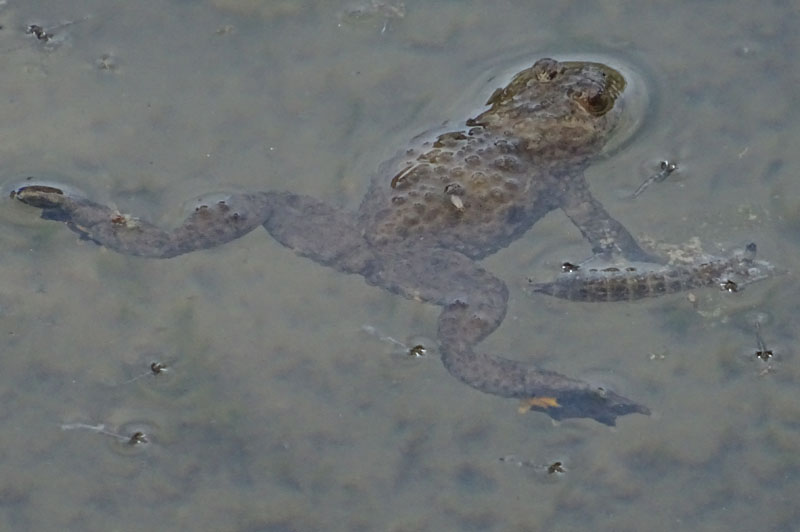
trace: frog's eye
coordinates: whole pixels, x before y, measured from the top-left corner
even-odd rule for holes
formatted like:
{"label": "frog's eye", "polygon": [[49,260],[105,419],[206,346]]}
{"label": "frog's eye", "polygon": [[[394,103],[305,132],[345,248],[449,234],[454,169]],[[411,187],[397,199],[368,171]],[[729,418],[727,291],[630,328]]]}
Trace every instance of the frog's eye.
{"label": "frog's eye", "polygon": [[577,91],[572,95],[580,105],[589,113],[596,116],[601,116],[607,112],[613,107],[614,99],[606,92],[602,90],[598,90],[587,93],[583,91]]}
{"label": "frog's eye", "polygon": [[613,104],[613,100],[607,96],[605,92],[601,91],[587,98],[586,105],[588,111],[593,114],[602,114],[608,111]]}

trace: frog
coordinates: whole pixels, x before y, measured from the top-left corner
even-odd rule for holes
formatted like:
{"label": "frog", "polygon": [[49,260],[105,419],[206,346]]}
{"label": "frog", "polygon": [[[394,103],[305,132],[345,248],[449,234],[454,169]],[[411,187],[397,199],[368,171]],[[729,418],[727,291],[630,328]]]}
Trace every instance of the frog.
{"label": "frog", "polygon": [[407,298],[441,307],[437,325],[438,350],[445,369],[460,381],[484,393],[520,400],[526,410],[543,412],[556,421],[583,417],[613,427],[618,417],[633,414],[650,415],[649,408],[613,390],[504,356],[482,352],[477,346],[500,326],[506,315],[509,291],[505,282],[482,267],[480,261],[522,237],[546,214],[560,209],[580,232],[594,256],[648,263],[658,263],[592,194],[584,174],[587,167],[601,156],[622,120],[626,80],[619,70],[601,62],[542,58],[515,74],[508,84],[492,93],[481,112],[446,131],[414,141],[378,168],[358,209],[354,213],[303,194],[288,191],[238,192],[200,202],[181,225],[168,230],[90,199],[86,194],[61,184],[29,179],[12,187],[11,198],[41,210],[41,218],[63,222],[83,238],[120,253],[151,258],[170,258],[230,242],[259,227],[297,254],[343,273],[361,275],[366,282]]}

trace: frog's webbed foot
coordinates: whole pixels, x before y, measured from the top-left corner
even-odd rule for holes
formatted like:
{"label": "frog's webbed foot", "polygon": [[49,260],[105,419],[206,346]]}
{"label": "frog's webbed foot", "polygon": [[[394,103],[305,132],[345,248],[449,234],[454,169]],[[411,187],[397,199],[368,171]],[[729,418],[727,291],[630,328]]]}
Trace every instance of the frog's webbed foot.
{"label": "frog's webbed foot", "polygon": [[583,180],[579,180],[562,196],[561,208],[579,230],[592,247],[593,253],[608,259],[620,255],[631,261],[663,264],[663,259],[647,252],[640,247],[636,240],[623,225],[609,214],[598,200],[594,198]]}
{"label": "frog's webbed foot", "polygon": [[438,334],[443,364],[452,375],[469,385],[485,393],[528,401],[528,408],[546,413],[555,419],[587,417],[608,425],[614,425],[616,417],[631,413],[650,414],[647,408],[617,394],[553,372],[542,371],[523,363],[493,355],[475,352],[474,347],[499,326],[506,313],[508,290],[502,281],[479,267],[470,259],[456,252],[439,249],[417,249],[411,246],[399,254],[381,262],[383,267],[367,280],[408,297],[434,303],[444,307],[438,321]]}
{"label": "frog's webbed foot", "polygon": [[[523,400],[520,411],[527,409],[546,413],[555,420],[560,420],[570,418],[591,418],[601,423],[611,426],[616,425],[616,417],[634,413],[650,415],[650,409],[614,392],[600,387],[592,387],[574,386],[572,390],[562,386],[560,390],[553,390],[551,397],[536,397],[531,399]],[[564,377],[553,373],[553,378],[557,380]]]}

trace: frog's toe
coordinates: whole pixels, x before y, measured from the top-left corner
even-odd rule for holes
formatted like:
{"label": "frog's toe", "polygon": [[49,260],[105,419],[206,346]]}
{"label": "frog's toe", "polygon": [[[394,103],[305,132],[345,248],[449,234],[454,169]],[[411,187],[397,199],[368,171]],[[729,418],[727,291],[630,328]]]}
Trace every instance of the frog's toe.
{"label": "frog's toe", "polygon": [[47,182],[41,182],[28,181],[13,187],[9,195],[11,198],[36,208],[47,209],[60,208],[68,198],[74,194],[71,190],[60,185]]}

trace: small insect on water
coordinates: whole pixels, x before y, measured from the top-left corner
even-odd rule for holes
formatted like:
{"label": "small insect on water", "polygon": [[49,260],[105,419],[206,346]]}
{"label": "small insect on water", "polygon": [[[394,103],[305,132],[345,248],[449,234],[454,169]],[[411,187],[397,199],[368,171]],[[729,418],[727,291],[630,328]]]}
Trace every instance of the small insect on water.
{"label": "small insect on water", "polygon": [[132,446],[150,443],[147,434],[141,430],[137,430],[128,435],[118,432],[108,430],[104,424],[93,425],[82,423],[72,423],[70,424],[64,424],[60,425],[62,430],[86,430],[111,437],[116,441],[121,444]]}
{"label": "small insect on water", "polygon": [[757,349],[755,352],[755,356],[761,360],[767,362],[773,358],[774,354],[772,350],[767,348],[767,347],[760,332],[760,323],[755,321],[755,331],[757,343]]}
{"label": "small insect on water", "polygon": [[128,445],[135,445],[149,442],[145,433],[141,431],[137,431],[132,434],[128,440]]}
{"label": "small insect on water", "polygon": [[427,350],[422,344],[416,344],[408,350],[408,355],[412,357],[420,357],[424,356]]}
{"label": "small insect on water", "polygon": [[509,463],[518,467],[523,467],[530,468],[542,473],[547,473],[548,475],[559,474],[563,474],[567,472],[562,461],[555,461],[549,464],[540,464],[530,460],[521,459],[514,455],[508,455],[499,458],[500,463],[501,462]]}
{"label": "small insect on water", "polygon": [[157,376],[163,374],[167,372],[169,368],[166,364],[162,362],[154,361],[149,366],[149,371],[140,374],[122,383],[127,384],[138,380],[149,375]]}
{"label": "small insect on water", "polygon": [[35,36],[38,40],[42,41],[47,42],[54,37],[54,34],[46,31],[42,26],[35,24],[30,24],[26,30],[26,34],[31,34]]}
{"label": "small insect on water", "polygon": [[726,291],[730,293],[734,293],[738,292],[738,284],[732,280],[728,279],[721,283],[720,282],[720,286],[721,290]]}
{"label": "small insect on water", "polygon": [[761,325],[766,323],[765,313],[756,313],[756,318],[752,321],[754,328],[756,343],[755,349],[751,348],[745,349],[746,353],[745,357],[749,364],[755,363],[758,367],[757,376],[763,377],[778,371],[778,361],[781,349],[779,346],[776,351],[775,346],[768,346],[762,335]]}
{"label": "small insect on water", "polygon": [[153,375],[157,375],[167,371],[168,367],[164,363],[158,362],[152,362],[150,366],[150,369]]}
{"label": "small insect on water", "polygon": [[[66,33],[60,30],[90,19],[91,15],[72,20],[68,20],[58,24],[46,26],[39,23],[30,23],[24,27],[24,34],[32,36],[40,43],[42,48],[49,50],[55,49],[66,40]],[[6,53],[20,49],[25,45],[20,45],[4,51]]]}
{"label": "small insect on water", "polygon": [[659,164],[659,170],[648,178],[638,186],[636,190],[629,196],[634,199],[641,195],[652,183],[656,183],[664,181],[667,177],[678,169],[677,163],[667,160],[662,160]]}
{"label": "small insect on water", "polygon": [[561,266],[561,271],[565,273],[574,272],[579,270],[580,266],[576,264],[574,264],[570,262],[564,262]]}
{"label": "small insect on water", "polygon": [[413,338],[407,342],[402,342],[390,336],[383,334],[376,328],[370,325],[363,325],[362,330],[384,342],[391,344],[399,348],[397,353],[403,354],[409,358],[421,358],[429,354],[430,348],[426,338],[424,344],[419,337]]}

